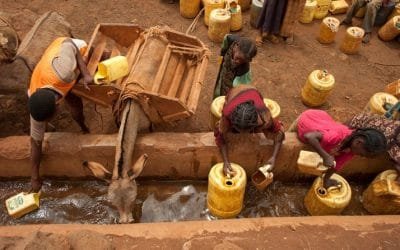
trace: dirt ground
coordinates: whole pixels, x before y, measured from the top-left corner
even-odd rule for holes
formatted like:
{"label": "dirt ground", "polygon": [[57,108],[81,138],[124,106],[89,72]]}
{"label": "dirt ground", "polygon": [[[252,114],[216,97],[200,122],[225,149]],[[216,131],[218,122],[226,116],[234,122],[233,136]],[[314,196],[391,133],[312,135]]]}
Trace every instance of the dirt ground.
{"label": "dirt ground", "polygon": [[[395,41],[391,42],[383,42],[377,37],[375,29],[370,44],[363,45],[358,55],[349,56],[340,52],[339,47],[345,31],[345,27],[340,27],[335,43],[330,45],[322,45],[315,40],[319,29],[320,21],[315,19],[311,25],[298,24],[295,31],[295,43],[291,45],[266,43],[260,47],[251,67],[254,78],[260,80],[256,85],[266,97],[276,100],[281,105],[281,120],[288,126],[305,108],[300,99],[300,91],[310,73],[316,69],[326,69],[335,76],[336,86],[327,103],[322,108],[339,120],[344,121],[364,108],[372,94],[383,90],[384,86],[400,77],[399,43]],[[47,11],[56,10],[63,15],[71,23],[74,36],[88,40],[98,22],[134,22],[145,28],[157,25],[167,25],[178,31],[185,32],[193,20],[182,18],[179,13],[179,4],[168,4],[168,1],[152,0],[145,1],[141,0],[89,0],[85,1],[71,0],[60,1],[52,0],[12,1],[0,0],[2,10],[10,15],[12,22],[21,39],[29,31],[37,17]],[[21,80],[16,76],[21,74],[16,66],[2,65],[0,69],[0,121],[1,127],[0,136],[28,134],[29,127],[25,93],[9,91],[7,85],[14,84],[19,85],[27,84],[28,79]],[[209,41],[206,30],[202,18],[192,35],[199,37],[212,51],[196,114],[189,119],[179,122],[173,126],[158,126],[155,131],[195,132],[208,130],[209,108],[217,72],[216,63],[220,45]],[[118,131],[112,120],[110,111],[97,107],[96,112],[93,104],[85,103],[85,113],[92,133],[112,133]],[[57,131],[79,131],[78,127],[72,120],[68,112],[62,111],[52,123]],[[244,27],[238,34],[255,38],[256,32],[250,25],[250,12],[245,12],[244,17]],[[360,20],[355,19],[354,23],[359,24]],[[340,20],[344,16],[337,16]]]}

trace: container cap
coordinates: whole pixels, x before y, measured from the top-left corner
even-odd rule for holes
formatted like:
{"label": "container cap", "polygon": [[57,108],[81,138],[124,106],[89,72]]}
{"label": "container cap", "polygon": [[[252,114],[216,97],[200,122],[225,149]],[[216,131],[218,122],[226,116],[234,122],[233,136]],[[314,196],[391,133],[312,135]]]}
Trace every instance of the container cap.
{"label": "container cap", "polygon": [[347,33],[353,37],[358,38],[360,38],[364,37],[365,32],[362,28],[358,27],[350,27],[347,29]]}

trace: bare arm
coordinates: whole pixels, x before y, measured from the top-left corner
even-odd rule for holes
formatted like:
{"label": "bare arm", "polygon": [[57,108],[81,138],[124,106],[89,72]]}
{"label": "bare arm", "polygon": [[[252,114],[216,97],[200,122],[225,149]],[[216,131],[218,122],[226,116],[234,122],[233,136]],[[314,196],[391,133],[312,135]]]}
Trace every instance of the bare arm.
{"label": "bare arm", "polygon": [[400,163],[395,163],[395,167],[398,175],[397,174],[397,178],[396,180],[399,184],[400,182]]}
{"label": "bare arm", "polygon": [[42,141],[37,141],[32,138],[31,139],[31,187],[33,192],[38,192],[41,188],[42,185],[41,180],[39,174],[39,170],[41,158],[42,150]]}
{"label": "bare arm", "polygon": [[[271,169],[272,171],[275,166],[276,159],[281,147],[285,136],[283,131],[280,131],[275,135],[274,140],[274,146],[273,153],[269,160],[268,160],[266,164],[270,164],[271,165]],[[267,130],[263,130],[264,136],[265,134],[266,138],[269,132]]]}
{"label": "bare arm", "polygon": [[334,162],[334,157],[332,156],[324,150],[321,146],[320,141],[322,139],[322,135],[320,132],[314,131],[316,132],[310,132],[305,134],[304,137],[307,141],[317,152],[322,158],[323,160],[323,164],[328,167],[334,167],[335,163]]}
{"label": "bare arm", "polygon": [[84,84],[85,88],[89,90],[88,84],[93,84],[94,82],[93,78],[89,72],[87,68],[86,64],[81,54],[80,53],[79,48],[71,41],[73,40],[69,40],[74,46],[76,48],[77,54],[76,52],[76,57],[78,68],[80,71],[82,75],[84,82]]}

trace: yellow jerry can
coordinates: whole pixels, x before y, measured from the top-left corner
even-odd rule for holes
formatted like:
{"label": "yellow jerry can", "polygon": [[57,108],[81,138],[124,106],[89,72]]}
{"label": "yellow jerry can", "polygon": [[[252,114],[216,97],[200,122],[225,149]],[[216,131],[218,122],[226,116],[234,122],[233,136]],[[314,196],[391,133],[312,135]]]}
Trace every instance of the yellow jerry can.
{"label": "yellow jerry can", "polygon": [[311,107],[316,107],[320,106],[325,103],[329,95],[333,89],[335,82],[334,75],[329,74],[327,70],[314,70],[309,76],[301,92],[301,97],[304,104]]}
{"label": "yellow jerry can", "polygon": [[231,20],[231,16],[230,12],[226,9],[215,9],[211,11],[209,19],[208,36],[210,40],[214,42],[221,43],[223,40],[226,34],[230,33]]}
{"label": "yellow jerry can", "polygon": [[268,164],[258,168],[258,170],[252,174],[251,179],[256,188],[261,191],[265,189],[267,186],[273,182],[273,174],[271,171],[271,165]]}
{"label": "yellow jerry can", "polygon": [[204,22],[207,27],[209,24],[209,18],[212,10],[220,8],[221,9],[225,7],[225,1],[223,0],[205,0],[204,3],[204,7],[205,11],[204,16]]}
{"label": "yellow jerry can", "polygon": [[399,34],[400,36],[400,14],[399,16],[395,16],[387,21],[379,30],[378,33],[379,38],[384,41],[388,41],[392,40],[398,36]]}
{"label": "yellow jerry can", "polygon": [[22,192],[18,194],[7,199],[5,202],[6,207],[9,215],[16,219],[26,214],[39,208],[39,193],[26,193]]}
{"label": "yellow jerry can", "polygon": [[95,83],[98,84],[109,83],[113,81],[121,78],[127,75],[128,75],[129,71],[128,62],[126,57],[124,56],[116,56],[101,62],[98,65],[98,70],[95,75],[94,78]]}
{"label": "yellow jerry can", "polygon": [[236,7],[231,7],[230,9],[231,17],[231,21],[230,30],[233,31],[238,31],[243,28],[242,27],[243,23],[241,6],[239,5],[234,6]]}
{"label": "yellow jerry can", "polygon": [[243,168],[236,164],[231,163],[231,165],[236,174],[232,177],[228,177],[224,175],[223,170],[223,163],[218,163],[212,167],[209,173],[208,180],[207,206],[211,213],[213,215],[219,218],[233,218],[237,216],[241,211],[243,206],[243,202],[247,178],[246,177],[246,173]]}
{"label": "yellow jerry can", "polygon": [[250,9],[250,8],[252,1],[253,0],[238,0],[238,4],[240,5],[242,10],[245,11],[249,9]]}
{"label": "yellow jerry can", "polygon": [[386,86],[384,91],[387,93],[388,93],[396,97],[396,98],[400,98],[400,79],[397,80],[391,83]]}
{"label": "yellow jerry can", "polygon": [[327,16],[332,0],[317,0],[317,5],[316,10],[314,16],[315,19],[322,19]]}
{"label": "yellow jerry can", "polygon": [[397,3],[391,14],[387,19],[387,21],[392,19],[392,18],[396,16],[400,16],[400,3]]}
{"label": "yellow jerry can", "polygon": [[333,14],[343,14],[347,12],[347,10],[349,7],[348,3],[344,0],[338,0],[336,1],[332,1],[330,6],[329,8],[329,12]]}
{"label": "yellow jerry can", "polygon": [[385,104],[395,105],[398,101],[398,99],[394,96],[387,93],[382,92],[378,92],[373,95],[364,109],[365,114],[366,113],[371,113],[380,115],[384,115],[386,111],[384,107]]}
{"label": "yellow jerry can", "polygon": [[301,150],[297,161],[297,164],[299,171],[304,173],[313,175],[320,176],[328,170],[328,167],[324,166],[323,164],[323,160],[322,158],[318,153],[309,151]]}
{"label": "yellow jerry can", "polygon": [[317,1],[315,0],[307,0],[304,7],[302,14],[299,20],[302,23],[311,23],[314,17],[317,7]]}
{"label": "yellow jerry can", "polygon": [[182,17],[187,18],[192,18],[196,17],[200,10],[200,6],[201,0],[181,0],[179,1],[180,5],[180,13]]}
{"label": "yellow jerry can", "polygon": [[346,31],[345,37],[344,37],[340,46],[340,49],[343,53],[348,54],[357,54],[361,45],[365,32],[362,28],[356,27],[349,27]]}
{"label": "yellow jerry can", "polygon": [[400,214],[400,185],[395,181],[398,175],[396,170],[386,170],[377,176],[363,193],[363,205],[366,210],[372,214]]}
{"label": "yellow jerry can", "polygon": [[305,197],[304,202],[306,208],[310,215],[338,215],[347,207],[350,202],[351,198],[351,188],[347,181],[344,178],[337,174],[333,174],[331,178],[339,182],[340,185],[336,187],[330,187],[326,190],[323,186],[323,177],[317,177],[312,186]]}
{"label": "yellow jerry can", "polygon": [[321,22],[319,35],[317,39],[320,43],[325,44],[333,43],[335,39],[336,33],[338,32],[339,28],[340,22],[337,18],[331,17],[328,17],[324,18],[322,22]]}

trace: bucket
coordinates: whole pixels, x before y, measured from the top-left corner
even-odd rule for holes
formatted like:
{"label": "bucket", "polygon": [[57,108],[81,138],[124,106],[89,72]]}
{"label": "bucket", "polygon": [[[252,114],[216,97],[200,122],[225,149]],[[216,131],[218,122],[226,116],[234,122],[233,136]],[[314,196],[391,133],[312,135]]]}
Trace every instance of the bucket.
{"label": "bucket", "polygon": [[339,28],[340,22],[339,20],[333,17],[328,17],[324,18],[322,22],[321,22],[319,35],[317,39],[320,43],[324,44],[328,44],[334,42],[336,34],[337,33]]}
{"label": "bucket", "polygon": [[234,6],[236,7],[232,7],[230,8],[231,20],[230,30],[233,31],[239,31],[241,28],[242,30],[242,22],[243,24],[242,15],[241,6],[239,5]]}
{"label": "bucket", "polygon": [[207,206],[211,213],[213,215],[219,218],[233,218],[237,216],[241,211],[243,206],[243,202],[246,184],[246,173],[243,168],[236,164],[231,163],[231,165],[236,174],[232,177],[228,177],[224,175],[223,170],[223,163],[218,163],[212,167],[209,173],[208,180]]}
{"label": "bucket", "polygon": [[201,0],[181,0],[179,1],[180,5],[180,13],[182,17],[187,18],[192,18],[196,17],[200,10],[200,6]]}
{"label": "bucket", "polygon": [[258,190],[263,191],[267,186],[273,182],[273,174],[271,171],[270,173],[271,165],[265,165],[265,166],[258,168],[259,169],[255,172],[253,174],[251,178],[252,182],[256,187]]}
{"label": "bucket", "polygon": [[314,14],[314,18],[317,19],[322,19],[327,16],[332,0],[317,0],[317,4],[316,9]]}
{"label": "bucket", "polygon": [[204,13],[204,22],[207,27],[209,24],[209,17],[212,10],[220,8],[224,8],[225,5],[225,1],[223,0],[205,0],[204,3],[205,12]]}
{"label": "bucket", "polygon": [[385,108],[385,104],[389,104],[389,106],[395,105],[398,101],[398,99],[394,96],[387,93],[382,92],[378,92],[373,95],[364,109],[363,112],[381,115],[384,115],[387,110]]}
{"label": "bucket", "polygon": [[391,20],[393,17],[398,16],[400,15],[400,3],[399,3],[395,5],[395,7],[390,15],[387,19],[387,20]]}
{"label": "bucket", "polygon": [[257,23],[258,19],[263,7],[264,1],[265,0],[253,0],[252,3],[250,13],[250,24],[253,28],[257,28]]}
{"label": "bucket", "polygon": [[252,0],[238,0],[238,4],[240,5],[242,11],[248,11],[246,10],[250,9],[251,4]]}
{"label": "bucket", "polygon": [[22,216],[39,208],[39,198],[40,194],[38,193],[25,193],[23,192],[9,198],[5,201],[6,208],[9,215],[16,219]]}
{"label": "bucket", "polygon": [[395,181],[397,177],[397,171],[393,170],[388,170],[383,172],[377,176],[363,193],[363,206],[369,213],[374,214],[400,214],[400,185]]}
{"label": "bucket", "polygon": [[300,172],[313,175],[320,176],[328,170],[328,167],[324,166],[323,164],[323,160],[322,158],[318,153],[309,151],[301,150],[297,161],[297,166]]}
{"label": "bucket", "polygon": [[312,186],[306,195],[304,202],[306,208],[310,215],[316,216],[327,215],[338,215],[347,207],[350,202],[351,198],[351,188],[347,181],[344,178],[337,174],[333,174],[330,178],[339,182],[339,186],[330,187],[326,190],[323,186],[323,177],[317,177]]}
{"label": "bucket", "polygon": [[388,21],[387,21],[385,25],[384,25],[379,29],[378,34],[379,38],[384,41],[388,41],[393,40],[396,36],[400,35],[400,15],[392,18]]}
{"label": "bucket", "polygon": [[344,37],[340,47],[340,49],[343,53],[348,54],[354,54],[358,53],[360,47],[365,33],[363,29],[358,27],[349,27],[346,31],[345,37]]}
{"label": "bucket", "polygon": [[124,56],[116,56],[99,63],[98,67],[98,71],[96,73],[94,77],[95,84],[109,83],[113,81],[121,78],[125,76],[129,73],[128,64],[127,58]]}
{"label": "bucket", "polygon": [[329,8],[329,12],[332,14],[341,14],[346,13],[349,7],[348,3],[344,0],[338,0],[336,1],[332,1],[330,6]]}
{"label": "bucket", "polygon": [[334,76],[330,74],[325,70],[314,70],[307,79],[306,83],[302,89],[301,94],[301,98],[303,103],[308,106],[312,107],[316,107],[320,106],[325,103],[328,97],[333,89],[335,82]]}
{"label": "bucket", "polygon": [[211,41],[221,43],[223,40],[226,34],[230,32],[231,19],[231,15],[229,11],[225,9],[215,9],[211,11],[209,19],[208,36]]}
{"label": "bucket", "polygon": [[385,92],[394,96],[397,98],[400,98],[400,79],[398,80],[397,80],[389,84],[385,87]]}

